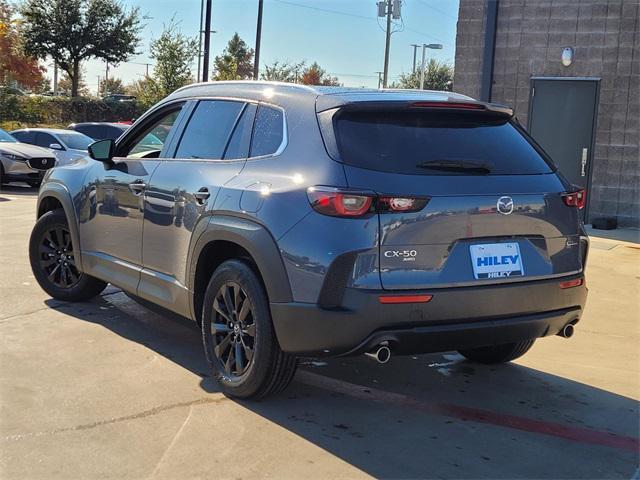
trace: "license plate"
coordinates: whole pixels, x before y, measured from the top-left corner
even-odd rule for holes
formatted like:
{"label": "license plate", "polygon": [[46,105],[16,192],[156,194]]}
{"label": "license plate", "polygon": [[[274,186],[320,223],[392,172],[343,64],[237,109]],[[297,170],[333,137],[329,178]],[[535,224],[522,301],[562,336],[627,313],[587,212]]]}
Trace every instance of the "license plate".
{"label": "license plate", "polygon": [[474,275],[475,279],[499,278],[503,278],[519,276],[523,276],[524,272],[518,243],[495,243],[489,244],[470,245],[470,251]]}

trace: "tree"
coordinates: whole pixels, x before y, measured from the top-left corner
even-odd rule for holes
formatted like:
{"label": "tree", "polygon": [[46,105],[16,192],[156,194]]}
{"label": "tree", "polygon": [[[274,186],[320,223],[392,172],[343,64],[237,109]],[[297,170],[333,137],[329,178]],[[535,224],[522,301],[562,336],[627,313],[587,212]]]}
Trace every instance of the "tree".
{"label": "tree", "polygon": [[299,78],[299,72],[302,72],[305,66],[305,62],[303,61],[296,64],[291,64],[287,62],[280,63],[277,59],[272,65],[265,65],[264,70],[265,70],[261,75],[261,80],[278,81],[293,83],[297,83]]}
{"label": "tree", "polygon": [[313,85],[336,86],[340,85],[337,77],[333,77],[327,74],[325,70],[320,67],[316,61],[312,65],[304,70],[300,79],[300,83],[308,85]]}
{"label": "tree", "polygon": [[253,78],[253,62],[254,50],[249,48],[245,42],[235,33],[220,56],[216,56],[214,62],[215,80],[230,80],[249,79]]}
{"label": "tree", "polygon": [[[71,94],[73,86],[73,82],[69,75],[64,71],[61,77],[58,82],[58,88],[61,93],[67,96],[73,96]],[[84,76],[82,71],[77,73],[76,86],[76,96],[89,96],[89,90],[84,80]]]}
{"label": "tree", "polygon": [[114,65],[127,60],[135,53],[140,41],[141,24],[137,7],[126,12],[119,0],[26,0],[21,9],[24,25],[23,29],[25,52],[42,60],[49,55],[69,77],[71,81],[71,96],[77,96],[82,61],[92,58],[100,59]]}
{"label": "tree", "polygon": [[[428,61],[425,70],[424,89],[448,91],[452,90],[453,78],[453,67],[446,63],[442,63],[433,58]],[[394,82],[391,86],[393,88],[418,89],[420,85],[421,70],[419,64],[414,72],[400,75],[398,82]]]}
{"label": "tree", "polygon": [[136,96],[136,100],[141,109],[146,110],[164,97],[159,90],[158,84],[150,77],[143,77],[145,78],[133,82],[125,87],[125,94]]}
{"label": "tree", "polygon": [[107,78],[100,81],[99,87],[99,91],[104,96],[111,94],[125,94],[125,89],[122,80],[118,78]]}
{"label": "tree", "polygon": [[6,85],[12,82],[17,83],[21,87],[29,90],[33,90],[37,88],[42,84],[44,77],[44,68],[40,66],[37,59],[24,53],[20,24],[14,17],[14,9],[4,0],[0,0],[0,85]]}
{"label": "tree", "polygon": [[160,37],[152,41],[150,45],[150,57],[156,61],[150,81],[154,84],[153,89],[161,98],[186,85],[193,82],[193,77],[191,66],[198,53],[198,39],[185,36],[178,29],[176,23],[171,19],[170,25],[166,25]]}

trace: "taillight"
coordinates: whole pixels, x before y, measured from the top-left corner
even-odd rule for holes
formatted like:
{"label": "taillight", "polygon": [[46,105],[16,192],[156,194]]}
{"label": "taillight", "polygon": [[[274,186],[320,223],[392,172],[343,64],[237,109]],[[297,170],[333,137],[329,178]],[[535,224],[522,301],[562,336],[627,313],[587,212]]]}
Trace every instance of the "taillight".
{"label": "taillight", "polygon": [[406,213],[419,211],[423,209],[429,201],[429,197],[409,197],[379,196],[371,192],[349,191],[349,190],[330,187],[311,187],[306,191],[312,207],[318,212],[326,215],[344,217],[360,217],[372,213]]}
{"label": "taillight", "polygon": [[570,207],[574,207],[580,209],[584,209],[586,202],[586,189],[581,189],[579,190],[562,194],[562,197],[565,204]]}
{"label": "taillight", "polygon": [[321,189],[317,187],[310,187],[307,192],[310,203],[315,210],[323,214],[333,216],[356,217],[364,215],[371,211],[373,200],[373,196],[359,193],[351,193],[334,189]]}

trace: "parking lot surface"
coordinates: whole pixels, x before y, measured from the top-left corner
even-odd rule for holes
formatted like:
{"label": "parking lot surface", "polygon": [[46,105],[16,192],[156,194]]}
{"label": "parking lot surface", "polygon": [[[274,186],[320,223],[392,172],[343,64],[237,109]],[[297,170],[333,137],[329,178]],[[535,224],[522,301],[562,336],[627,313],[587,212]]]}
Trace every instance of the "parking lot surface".
{"label": "parking lot surface", "polygon": [[363,478],[630,478],[638,475],[640,371],[640,245],[608,239],[593,238],[588,270],[589,299],[586,313],[571,340],[555,337],[540,340],[526,356],[509,365],[484,366],[468,362],[454,352],[421,356],[395,357],[385,366],[363,357],[303,362],[289,390],[261,402],[238,402],[222,396],[209,375],[196,326],[149,312],[112,286],[91,303],[69,304],[48,298],[35,282],[28,263],[28,238],[35,219],[36,191],[15,186],[0,190],[0,478]]}

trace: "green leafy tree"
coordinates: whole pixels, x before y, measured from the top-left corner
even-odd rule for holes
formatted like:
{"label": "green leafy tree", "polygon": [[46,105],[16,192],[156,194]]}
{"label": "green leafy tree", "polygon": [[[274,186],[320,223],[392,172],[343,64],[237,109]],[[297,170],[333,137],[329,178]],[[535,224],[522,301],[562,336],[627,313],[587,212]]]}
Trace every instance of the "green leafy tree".
{"label": "green leafy tree", "polygon": [[158,39],[153,40],[150,45],[150,57],[156,61],[150,81],[144,83],[151,91],[155,91],[161,98],[194,81],[191,67],[198,52],[198,43],[197,39],[186,36],[179,31],[176,23],[172,20],[168,26],[166,24],[163,32]]}
{"label": "green leafy tree", "polygon": [[337,77],[330,76],[324,69],[319,66],[317,62],[314,62],[313,64],[304,70],[302,74],[300,79],[300,83],[308,85],[336,86],[340,85],[339,81]]}
{"label": "green leafy tree", "polygon": [[99,90],[103,96],[111,94],[125,94],[125,88],[121,79],[117,78],[109,78],[100,81]]}
{"label": "green leafy tree", "polygon": [[[424,89],[434,90],[451,91],[453,82],[453,68],[450,64],[439,62],[435,59],[431,59],[426,63],[424,82]],[[420,85],[421,70],[419,64],[414,72],[400,75],[398,82],[394,82],[391,86],[393,88],[414,89],[418,89]]]}
{"label": "green leafy tree", "polygon": [[138,104],[142,110],[146,110],[163,98],[157,83],[150,77],[145,77],[128,84],[125,88],[125,92],[126,94],[135,96]]}
{"label": "green leafy tree", "polygon": [[222,54],[214,58],[215,80],[232,80],[249,79],[253,78],[253,63],[254,51],[248,47],[246,43],[235,33],[228,43]]}
{"label": "green leafy tree", "polygon": [[287,82],[292,83],[297,83],[300,77],[300,73],[304,70],[305,62],[303,61],[296,64],[291,64],[287,62],[280,62],[277,60],[270,65],[265,65],[264,71],[261,75],[262,80]]}
{"label": "green leafy tree", "polygon": [[114,65],[127,60],[135,53],[140,41],[140,33],[141,29],[139,11],[136,7],[126,12],[119,0],[26,0],[21,9],[24,43],[26,53],[41,59],[51,57],[69,77],[71,81],[71,96],[77,96],[82,61],[92,58],[100,59]]}

